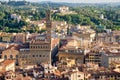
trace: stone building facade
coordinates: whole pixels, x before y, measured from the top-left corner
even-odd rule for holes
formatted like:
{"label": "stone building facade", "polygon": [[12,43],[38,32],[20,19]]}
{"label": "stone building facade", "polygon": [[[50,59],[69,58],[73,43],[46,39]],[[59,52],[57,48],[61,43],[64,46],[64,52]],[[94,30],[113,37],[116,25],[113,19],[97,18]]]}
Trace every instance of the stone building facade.
{"label": "stone building facade", "polygon": [[42,35],[42,34],[38,36],[30,42],[28,50],[27,48],[21,49],[20,48],[19,60],[20,66],[29,65],[33,65],[42,63],[46,63],[51,64],[51,50],[52,52],[51,47],[51,25],[52,27],[51,20],[51,16],[50,11],[49,9],[46,13],[46,22],[47,34],[46,35]]}

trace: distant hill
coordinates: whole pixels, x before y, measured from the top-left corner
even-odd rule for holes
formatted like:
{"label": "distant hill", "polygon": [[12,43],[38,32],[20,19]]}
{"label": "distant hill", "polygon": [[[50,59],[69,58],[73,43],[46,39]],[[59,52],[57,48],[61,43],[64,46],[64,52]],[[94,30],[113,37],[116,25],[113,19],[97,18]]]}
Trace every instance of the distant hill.
{"label": "distant hill", "polygon": [[25,1],[10,1],[6,4],[13,6],[21,6],[29,4],[29,2]]}
{"label": "distant hill", "polygon": [[41,4],[50,4],[48,5],[54,4],[55,6],[55,4],[60,6],[65,5],[70,7],[74,7],[85,6],[96,6],[100,7],[107,6],[115,7],[116,6],[120,6],[120,2],[110,3],[71,3],[59,2],[55,2],[47,1],[38,2]]}
{"label": "distant hill", "polygon": [[34,2],[22,1],[11,1],[7,3],[8,5],[15,6],[19,6],[26,5],[31,3],[32,5],[32,3],[35,4],[33,3],[37,4],[46,5],[44,6],[49,5],[50,7],[54,6],[57,7],[65,5],[65,6],[74,7],[78,7],[91,6],[95,6],[102,7],[106,6],[117,7],[115,6],[119,7],[120,6],[120,2],[108,3],[73,3],[59,2],[45,1],[38,2]]}

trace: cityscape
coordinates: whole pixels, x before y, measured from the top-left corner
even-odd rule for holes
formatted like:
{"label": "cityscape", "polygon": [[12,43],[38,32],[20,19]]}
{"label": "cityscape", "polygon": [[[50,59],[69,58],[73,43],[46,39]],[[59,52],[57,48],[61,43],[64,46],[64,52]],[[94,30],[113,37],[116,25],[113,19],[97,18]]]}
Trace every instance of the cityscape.
{"label": "cityscape", "polygon": [[25,0],[10,0],[6,1],[2,0],[0,3],[0,80],[120,80],[120,4],[119,0],[115,2],[108,2],[97,3],[96,1],[91,3],[87,2],[78,3],[73,1],[68,2],[64,1],[60,2],[44,1],[39,2],[35,1],[30,2]]}

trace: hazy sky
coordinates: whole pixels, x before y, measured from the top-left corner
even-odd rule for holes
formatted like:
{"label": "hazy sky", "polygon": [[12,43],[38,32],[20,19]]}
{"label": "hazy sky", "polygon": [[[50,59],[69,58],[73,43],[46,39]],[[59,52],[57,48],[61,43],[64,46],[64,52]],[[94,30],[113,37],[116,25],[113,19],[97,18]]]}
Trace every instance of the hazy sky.
{"label": "hazy sky", "polygon": [[70,2],[75,3],[79,3],[77,2],[82,3],[95,3],[108,2],[120,2],[120,0],[26,0],[29,1],[34,1],[35,2],[40,1],[38,2],[43,1],[47,1],[60,2],[69,2],[72,3]]}
{"label": "hazy sky", "polygon": [[[62,2],[75,3],[101,3],[105,2],[109,3],[110,2],[120,2],[120,0],[25,0],[27,1],[36,2],[47,1],[58,2]],[[0,0],[1,1],[9,1],[7,0]],[[23,0],[19,0],[17,1],[21,1]],[[14,0],[16,1],[18,0]]]}

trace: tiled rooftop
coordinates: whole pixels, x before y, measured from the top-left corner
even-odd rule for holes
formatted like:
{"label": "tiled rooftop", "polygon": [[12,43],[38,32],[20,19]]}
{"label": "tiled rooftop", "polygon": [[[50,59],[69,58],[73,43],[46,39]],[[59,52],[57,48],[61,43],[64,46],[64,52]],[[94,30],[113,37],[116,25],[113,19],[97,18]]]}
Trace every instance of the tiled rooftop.
{"label": "tiled rooftop", "polygon": [[0,63],[2,66],[6,66],[10,64],[16,62],[13,60],[6,60]]}

